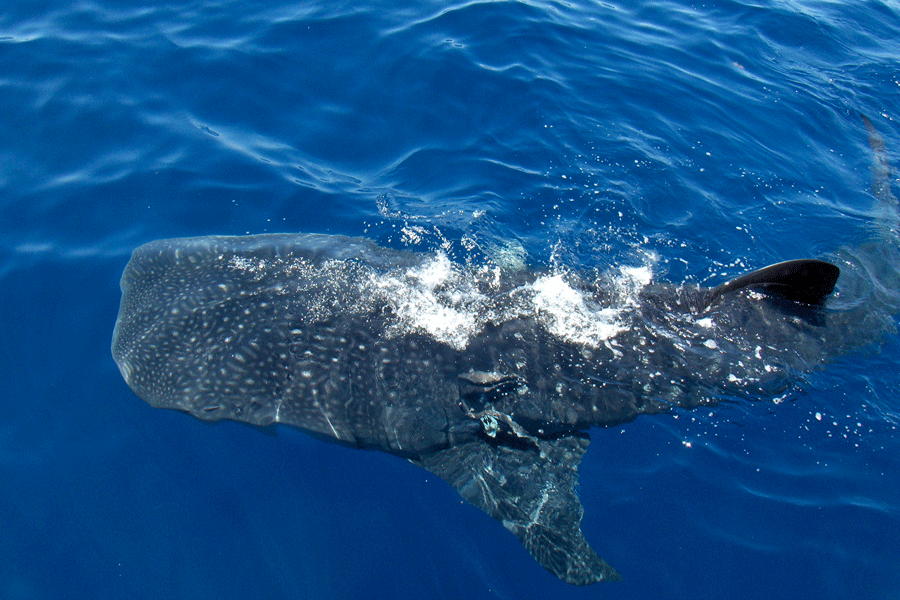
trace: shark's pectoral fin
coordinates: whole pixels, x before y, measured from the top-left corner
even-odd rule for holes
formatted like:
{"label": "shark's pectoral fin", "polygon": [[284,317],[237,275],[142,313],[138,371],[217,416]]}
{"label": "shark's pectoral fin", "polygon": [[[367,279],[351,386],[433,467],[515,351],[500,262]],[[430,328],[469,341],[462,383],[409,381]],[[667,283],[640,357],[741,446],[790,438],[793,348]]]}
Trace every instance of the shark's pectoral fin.
{"label": "shark's pectoral fin", "polygon": [[550,441],[538,439],[536,444],[523,444],[515,447],[478,440],[444,450],[421,460],[418,464],[451,484],[469,502],[495,518],[516,535],[536,560],[549,571],[570,584],[585,585],[604,580],[620,580],[619,574],[600,558],[588,544],[580,529],[583,509],[576,491],[578,465],[589,443],[587,439],[576,437],[565,437]]}
{"label": "shark's pectoral fin", "polygon": [[774,264],[736,278],[708,291],[701,304],[701,309],[708,307],[724,295],[747,288],[760,289],[792,301],[814,306],[823,304],[827,296],[832,293],[840,273],[839,267],[827,262],[813,259],[799,259]]}

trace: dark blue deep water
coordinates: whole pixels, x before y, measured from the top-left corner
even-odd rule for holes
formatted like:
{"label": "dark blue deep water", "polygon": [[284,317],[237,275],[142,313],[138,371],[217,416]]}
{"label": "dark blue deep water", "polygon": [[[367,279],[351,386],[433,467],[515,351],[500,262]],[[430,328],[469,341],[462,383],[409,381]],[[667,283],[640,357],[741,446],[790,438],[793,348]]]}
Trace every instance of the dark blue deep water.
{"label": "dark blue deep water", "polygon": [[134,247],[160,237],[302,231],[365,236],[385,245],[432,251],[447,240],[454,260],[466,259],[466,239],[484,249],[516,239],[533,265],[587,270],[654,253],[658,279],[716,284],[747,269],[857,243],[873,228],[872,155],[859,114],[867,114],[885,139],[888,158],[900,163],[900,12],[897,2],[754,1],[522,2],[357,2],[55,0],[5,3],[0,17],[0,598],[315,598],[811,598],[900,598],[900,337],[893,331],[802,379],[780,403],[731,402],[704,411],[678,411],[591,433],[592,443],[580,468],[585,534],[599,553],[625,576],[624,582],[579,588],[562,583],[536,564],[513,536],[435,477],[393,456],[333,446],[282,426],[274,437],[235,423],[207,425],[181,413],[152,409],[133,395],[120,376],[108,350],[119,301],[118,279]]}

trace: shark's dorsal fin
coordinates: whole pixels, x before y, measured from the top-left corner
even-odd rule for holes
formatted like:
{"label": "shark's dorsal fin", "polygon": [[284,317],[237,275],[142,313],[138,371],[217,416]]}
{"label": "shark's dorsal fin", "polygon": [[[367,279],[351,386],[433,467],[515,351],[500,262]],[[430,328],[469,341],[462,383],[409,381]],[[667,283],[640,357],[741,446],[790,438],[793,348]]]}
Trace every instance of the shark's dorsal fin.
{"label": "shark's dorsal fin", "polygon": [[584,585],[604,580],[620,580],[619,574],[600,558],[588,544],[580,529],[583,509],[576,490],[578,465],[589,443],[587,439],[580,437],[564,437],[552,440],[537,439],[537,443],[513,447],[479,440],[443,450],[416,463],[449,483],[468,501],[499,521],[518,538],[535,559],[550,572],[568,583]]}
{"label": "shark's dorsal fin", "polygon": [[757,288],[789,300],[813,306],[821,306],[826,298],[833,291],[840,272],[838,267],[825,261],[813,259],[798,259],[774,264],[741,276],[708,291],[700,309],[705,309],[723,296],[747,288]]}

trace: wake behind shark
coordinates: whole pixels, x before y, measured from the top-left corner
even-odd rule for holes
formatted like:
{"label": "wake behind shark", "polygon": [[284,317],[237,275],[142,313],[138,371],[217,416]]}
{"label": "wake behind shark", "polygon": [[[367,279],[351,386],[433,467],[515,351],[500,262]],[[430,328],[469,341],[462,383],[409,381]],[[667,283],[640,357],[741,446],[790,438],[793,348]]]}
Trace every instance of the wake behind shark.
{"label": "wake behind shark", "polygon": [[[257,425],[289,424],[336,443],[381,450],[407,459],[447,481],[467,500],[501,522],[545,568],[568,583],[586,584],[620,577],[590,546],[579,529],[583,511],[577,492],[577,468],[589,444],[586,429],[623,423],[645,414],[717,403],[728,398],[766,399],[785,394],[800,374],[859,346],[875,341],[891,328],[898,306],[896,237],[889,232],[865,246],[820,260],[797,260],[766,267],[708,290],[653,281],[648,269],[623,269],[598,282],[570,273],[459,266],[443,255],[386,249],[360,238],[306,234],[190,238],[154,241],[135,250],[121,280],[122,298],[111,351],[125,380],[135,393],[153,406],[182,410],[204,420],[230,419]],[[842,269],[855,281],[871,276],[878,280],[857,298],[842,298],[847,310],[830,310],[828,302]],[[876,158],[876,196],[896,212],[881,140],[866,120]]]}

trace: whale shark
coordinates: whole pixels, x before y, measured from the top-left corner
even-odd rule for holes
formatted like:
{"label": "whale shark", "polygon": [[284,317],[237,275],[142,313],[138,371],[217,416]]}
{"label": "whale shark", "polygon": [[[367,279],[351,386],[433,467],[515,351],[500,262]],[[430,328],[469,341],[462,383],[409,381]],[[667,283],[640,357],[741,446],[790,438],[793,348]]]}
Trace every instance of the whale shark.
{"label": "whale shark", "polygon": [[228,419],[258,426],[289,425],[331,442],[394,454],[436,475],[515,535],[538,563],[565,582],[581,585],[620,579],[620,574],[597,554],[581,532],[583,509],[578,494],[578,467],[589,445],[589,429],[623,424],[642,415],[717,404],[734,399],[761,400],[783,397],[806,372],[879,339],[892,329],[898,306],[897,199],[892,195],[883,141],[868,120],[864,119],[875,158],[875,199],[884,209],[884,223],[865,244],[818,258],[802,258],[764,267],[710,288],[658,281],[646,265],[615,268],[601,276],[558,269],[503,268],[495,264],[458,264],[444,253],[382,247],[367,239],[321,234],[270,234],[233,237],[217,236],[157,240],[135,248],[121,278],[121,302],[111,352],[127,385],[151,406],[182,411],[206,421]]}

